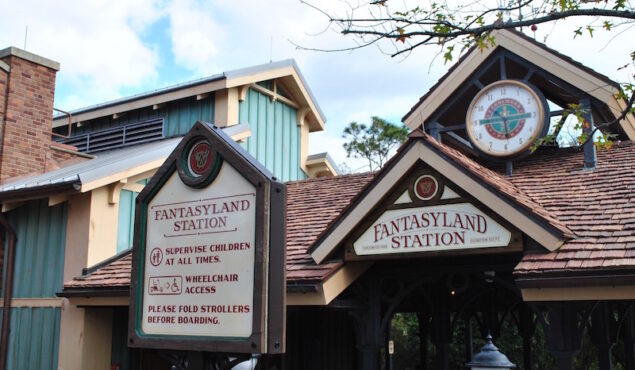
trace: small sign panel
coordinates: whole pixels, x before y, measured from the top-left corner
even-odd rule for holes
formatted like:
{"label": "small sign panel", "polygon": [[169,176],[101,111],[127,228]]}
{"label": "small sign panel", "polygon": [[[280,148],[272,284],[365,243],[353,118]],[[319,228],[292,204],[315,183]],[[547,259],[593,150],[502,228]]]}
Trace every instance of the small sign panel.
{"label": "small sign panel", "polygon": [[[145,334],[240,337],[247,338],[252,334],[253,312],[256,189],[229,164],[224,163],[213,184],[205,191],[193,191],[174,173],[148,205],[146,256],[142,315],[143,319],[141,328]],[[193,164],[192,171],[202,170],[209,165],[203,161]],[[204,145],[199,144],[192,147],[193,152]]]}
{"label": "small sign panel", "polygon": [[436,251],[508,246],[512,233],[470,203],[460,203],[421,207],[387,210],[352,244],[357,255],[373,255]]}

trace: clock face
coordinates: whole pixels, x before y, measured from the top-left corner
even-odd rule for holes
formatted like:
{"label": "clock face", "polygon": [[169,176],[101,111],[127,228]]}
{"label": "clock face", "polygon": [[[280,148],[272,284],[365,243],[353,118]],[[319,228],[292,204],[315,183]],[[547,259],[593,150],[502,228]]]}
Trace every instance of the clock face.
{"label": "clock face", "polygon": [[489,85],[482,89],[473,99],[468,109],[466,127],[469,139],[476,148],[487,155],[495,157],[507,157],[526,152],[537,139],[545,134],[547,116],[542,98],[529,86],[521,82],[513,80],[502,80]]}

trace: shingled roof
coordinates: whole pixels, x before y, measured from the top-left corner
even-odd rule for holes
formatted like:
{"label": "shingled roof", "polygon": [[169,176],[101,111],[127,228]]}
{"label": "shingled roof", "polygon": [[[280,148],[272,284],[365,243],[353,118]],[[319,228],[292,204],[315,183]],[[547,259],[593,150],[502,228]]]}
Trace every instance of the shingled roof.
{"label": "shingled roof", "polygon": [[[460,153],[423,135],[427,142],[469,171],[480,176],[482,181],[504,193],[518,204],[536,213],[569,238],[562,247],[550,253],[546,249],[527,252],[515,269],[515,276],[521,279],[558,274],[579,275],[604,271],[616,272],[635,269],[635,142],[618,143],[611,149],[598,152],[596,170],[583,170],[584,155],[580,150],[572,149],[534,155],[514,164],[514,174],[509,176],[487,169]],[[287,279],[289,286],[320,283],[339,269],[345,262],[335,259],[317,265],[308,252],[316,240],[336,219],[347,205],[371,182],[375,175],[370,173],[287,182]],[[83,291],[120,290],[129,287],[131,254],[125,254],[92,269],[64,285],[64,294]]]}
{"label": "shingled roof", "polygon": [[540,203],[548,212],[563,223],[576,234],[576,238],[567,242],[557,250],[549,253],[536,253],[526,254],[515,270],[515,275],[525,277],[538,274],[576,273],[610,269],[614,271],[635,268],[635,142],[623,142],[612,147],[612,149],[599,151],[597,155],[597,166],[595,170],[583,170],[584,154],[578,150],[561,151],[556,154],[547,154],[531,156],[521,163],[515,164],[514,173],[510,181]]}
{"label": "shingled roof", "polygon": [[[317,284],[327,278],[342,266],[343,261],[330,261],[317,266],[309,255],[308,250],[318,236],[335,218],[350,201],[372,178],[374,174],[369,173],[336,176],[338,177],[312,179],[287,183],[287,280],[289,285]],[[64,294],[83,293],[89,290],[103,291],[130,287],[131,254],[127,253],[87,270],[84,274],[64,284]]]}

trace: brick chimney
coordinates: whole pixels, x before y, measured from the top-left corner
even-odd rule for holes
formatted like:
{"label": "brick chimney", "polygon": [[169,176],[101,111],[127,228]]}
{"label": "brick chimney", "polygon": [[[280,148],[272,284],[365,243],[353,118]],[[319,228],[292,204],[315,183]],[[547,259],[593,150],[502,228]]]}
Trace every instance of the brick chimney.
{"label": "brick chimney", "polygon": [[59,63],[53,61],[14,47],[10,47],[0,51],[0,183],[12,177],[33,173],[45,172],[47,163],[47,158],[50,157],[52,121],[56,73],[59,69]]}

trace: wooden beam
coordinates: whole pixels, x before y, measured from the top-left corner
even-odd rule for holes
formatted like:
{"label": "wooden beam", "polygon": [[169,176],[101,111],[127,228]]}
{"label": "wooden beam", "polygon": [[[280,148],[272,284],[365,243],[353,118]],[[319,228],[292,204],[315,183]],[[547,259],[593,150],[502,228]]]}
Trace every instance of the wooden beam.
{"label": "wooden beam", "polygon": [[123,297],[116,296],[114,297],[73,297],[69,298],[70,304],[76,306],[103,306],[101,307],[110,306],[128,306],[131,298],[123,296]]}
{"label": "wooden beam", "polygon": [[123,188],[123,189],[136,192],[141,192],[145,186],[145,185],[137,183],[138,182],[131,182],[129,183],[124,185]]}
{"label": "wooden beam", "polygon": [[[261,86],[254,83],[253,83],[249,86],[252,88],[272,98],[273,99],[271,100],[278,100],[294,108],[299,109],[300,109],[300,105],[293,101],[289,99],[282,96],[276,94],[272,91],[266,88]],[[276,98],[274,99],[273,98],[274,96]]]}
{"label": "wooden beam", "polygon": [[[52,298],[11,298],[11,307],[62,307],[64,298],[50,297]],[[0,305],[3,305],[3,299],[0,299]]]}

